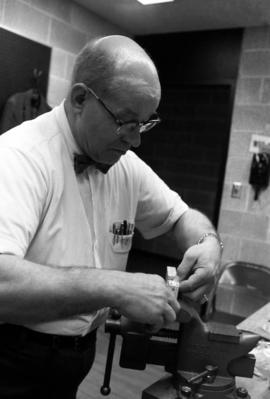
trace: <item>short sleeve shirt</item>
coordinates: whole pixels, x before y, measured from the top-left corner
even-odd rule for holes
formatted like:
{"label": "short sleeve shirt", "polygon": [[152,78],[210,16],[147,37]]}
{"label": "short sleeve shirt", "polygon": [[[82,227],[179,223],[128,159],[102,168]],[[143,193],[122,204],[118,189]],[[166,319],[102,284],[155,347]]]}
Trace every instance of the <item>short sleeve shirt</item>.
{"label": "short sleeve shirt", "polygon": [[[0,213],[0,252],[12,254],[41,265],[80,266],[118,270],[125,270],[135,225],[145,238],[152,238],[167,232],[188,208],[176,192],[172,191],[135,153],[129,151],[105,174],[90,166],[80,175],[75,174],[73,163],[74,154],[80,152],[71,132],[65,112],[64,103],[32,121],[25,122],[4,134],[0,138],[0,182],[1,190]],[[102,310],[91,314],[74,316],[65,320],[27,325],[33,329],[54,334],[82,335],[101,322],[105,314]]]}

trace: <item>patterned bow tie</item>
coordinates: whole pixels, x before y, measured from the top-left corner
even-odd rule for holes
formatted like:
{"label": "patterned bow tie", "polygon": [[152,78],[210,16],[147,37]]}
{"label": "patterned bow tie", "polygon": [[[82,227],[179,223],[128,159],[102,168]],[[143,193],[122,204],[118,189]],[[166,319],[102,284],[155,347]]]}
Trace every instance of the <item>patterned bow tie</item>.
{"label": "patterned bow tie", "polygon": [[99,170],[103,173],[106,174],[112,165],[110,165],[99,163],[93,160],[89,157],[83,154],[75,154],[74,157],[74,165],[75,173],[77,174],[81,174],[88,166],[93,165]]}

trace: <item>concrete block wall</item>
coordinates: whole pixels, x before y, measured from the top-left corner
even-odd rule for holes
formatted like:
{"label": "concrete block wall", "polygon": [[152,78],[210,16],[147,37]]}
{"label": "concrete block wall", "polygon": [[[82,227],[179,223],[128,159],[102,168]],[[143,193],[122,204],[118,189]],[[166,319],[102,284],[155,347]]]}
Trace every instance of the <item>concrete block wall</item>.
{"label": "concrete block wall", "polygon": [[111,24],[77,4],[71,0],[0,0],[0,27],[11,31],[18,34],[46,45],[52,48],[49,82],[47,100],[50,106],[54,106],[60,103],[65,96],[67,91],[72,68],[76,54],[91,37],[110,34],[128,34],[116,26]]}
{"label": "concrete block wall", "polygon": [[[261,193],[258,201],[254,201],[254,190],[248,183],[252,154],[249,150],[250,142],[252,134],[260,134],[270,136],[270,27],[247,28],[245,31],[240,62],[231,129],[229,149],[218,227],[225,244],[225,249],[223,255],[223,263],[240,260],[264,265],[270,267],[270,187]],[[241,199],[231,198],[232,182],[242,182],[243,187]]]}

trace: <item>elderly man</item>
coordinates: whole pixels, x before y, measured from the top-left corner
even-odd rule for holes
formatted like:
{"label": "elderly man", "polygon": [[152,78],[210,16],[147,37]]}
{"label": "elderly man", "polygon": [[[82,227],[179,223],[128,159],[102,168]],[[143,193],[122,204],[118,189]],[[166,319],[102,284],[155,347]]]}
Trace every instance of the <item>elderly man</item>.
{"label": "elderly man", "polygon": [[220,259],[220,243],[212,224],[203,214],[190,208],[140,159],[129,149],[140,145],[142,134],[160,122],[156,110],[159,104],[161,92],[157,71],[151,59],[137,43],[125,36],[109,36],[96,39],[87,44],[77,57],[70,89],[66,99],[61,105],[31,121],[26,122],[2,135],[0,139],[0,180],[1,190],[0,213],[0,346],[0,398],[75,398],[78,386],[91,367],[94,358],[96,329],[105,320],[108,307],[113,307],[128,318],[146,324],[149,331],[155,331],[176,319],[179,305],[163,279],[157,275],[124,272],[135,225],[147,239],[167,233],[174,239],[184,255],[178,270],[181,291],[194,300],[200,300],[213,281]]}

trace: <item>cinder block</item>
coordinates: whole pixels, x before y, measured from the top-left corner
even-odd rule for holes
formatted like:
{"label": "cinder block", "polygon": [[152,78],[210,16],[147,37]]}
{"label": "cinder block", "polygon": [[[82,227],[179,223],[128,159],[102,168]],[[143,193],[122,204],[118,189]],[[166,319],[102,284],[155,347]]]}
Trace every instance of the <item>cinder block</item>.
{"label": "cinder block", "polygon": [[58,47],[74,54],[78,53],[85,44],[87,39],[85,34],[71,27],[67,24],[63,23],[58,20],[53,19],[52,21],[50,38],[49,39],[50,45],[53,46]]}
{"label": "cinder block", "polygon": [[270,247],[268,242],[249,240],[245,239],[241,241],[240,248],[240,257],[241,261],[244,261],[254,263],[261,265],[269,266],[270,252]]}
{"label": "cinder block", "polygon": [[258,240],[266,241],[267,239],[268,228],[269,222],[269,218],[265,215],[261,214],[243,213],[242,219],[241,222],[241,236],[244,238]]}
{"label": "cinder block", "polygon": [[260,27],[246,28],[245,31],[243,42],[243,49],[261,49],[270,48],[270,31],[269,26],[264,26]]}
{"label": "cinder block", "polygon": [[229,161],[231,157],[237,157],[240,155],[244,157],[249,157],[250,155],[249,148],[252,135],[255,132],[245,131],[237,131],[231,130],[230,140],[228,158]]}
{"label": "cinder block", "polygon": [[241,156],[243,154],[239,154],[239,156],[235,157],[230,157],[227,162],[227,165],[225,177],[225,181],[230,183],[235,181],[246,182],[248,181],[251,161],[251,156],[246,158],[245,158]]}
{"label": "cinder block", "polygon": [[263,80],[262,87],[262,102],[265,103],[270,103],[270,78],[266,78]]}
{"label": "cinder block", "polygon": [[235,235],[221,234],[221,237],[224,244],[224,248],[222,256],[222,264],[229,263],[227,262],[239,260],[240,239],[240,238],[233,236]]}
{"label": "cinder block", "polygon": [[262,83],[262,79],[260,78],[243,78],[238,80],[236,93],[235,100],[235,104],[256,104],[259,102],[260,98],[260,90]]}
{"label": "cinder block", "polygon": [[118,26],[108,22],[108,21],[90,12],[86,9],[77,4],[73,3],[71,7],[70,18],[71,24],[77,29],[88,33],[88,39],[98,36],[113,34],[120,34],[129,35],[128,33]]}
{"label": "cinder block", "polygon": [[223,210],[222,209],[219,215],[219,224],[218,229],[220,233],[232,235],[239,236],[241,231],[241,223],[243,212],[239,211]]}
{"label": "cinder block", "polygon": [[[104,27],[102,30],[102,25],[110,25],[105,21],[100,18],[89,12],[84,8],[76,4],[73,4],[71,8],[70,19],[71,17],[71,23],[75,29],[86,32],[91,33],[92,37],[93,37],[100,34],[101,35],[105,29]],[[104,34],[106,34],[105,31]]]}
{"label": "cinder block", "polygon": [[242,56],[241,60],[240,73],[241,76],[270,76],[270,51],[260,50],[256,50],[258,51],[245,51]]}
{"label": "cinder block", "polygon": [[5,0],[0,0],[0,25],[2,25],[3,21],[4,10],[5,4]]}
{"label": "cinder block", "polygon": [[236,105],[233,112],[232,129],[244,131],[244,130],[256,132],[264,130],[266,124],[270,124],[270,106],[266,105],[251,106],[245,105]]}
{"label": "cinder block", "polygon": [[240,199],[231,197],[231,191],[232,187],[231,184],[226,183],[223,187],[223,192],[222,196],[221,209],[224,210],[231,210],[246,211],[247,209],[247,186],[243,185],[241,198]]}
{"label": "cinder block", "polygon": [[47,99],[48,103],[51,107],[53,107],[60,104],[66,96],[68,90],[69,84],[69,82],[65,80],[54,77],[50,75],[48,91]]}
{"label": "cinder block", "polygon": [[258,200],[254,199],[255,195],[255,191],[253,187],[250,185],[247,187],[249,188],[248,193],[248,206],[247,211],[250,213],[258,214],[262,214],[266,217],[270,217],[270,204],[269,200],[270,192],[270,188],[264,189],[259,192]]}
{"label": "cinder block", "polygon": [[58,18],[66,22],[70,22],[70,16],[71,0],[28,0],[31,4],[32,6],[41,10],[47,13],[56,18]]}
{"label": "cinder block", "polygon": [[50,18],[33,8],[24,3],[14,0],[6,1],[4,12],[3,22],[4,26],[19,33],[19,34],[24,35],[29,38],[36,40],[40,42],[47,43],[48,32],[49,28],[49,24]]}
{"label": "cinder block", "polygon": [[74,66],[76,56],[75,58],[75,56],[71,54],[67,54],[66,57],[66,64],[65,73],[65,77],[67,80],[71,80],[73,68]]}
{"label": "cinder block", "polygon": [[53,48],[52,50],[50,68],[50,74],[56,76],[54,77],[65,78],[66,76],[66,67],[67,57],[67,53],[63,51],[58,48]]}

